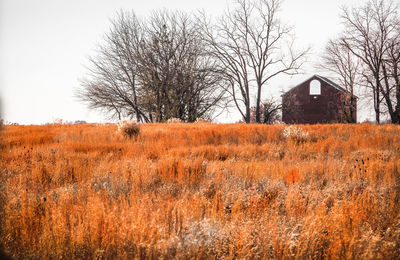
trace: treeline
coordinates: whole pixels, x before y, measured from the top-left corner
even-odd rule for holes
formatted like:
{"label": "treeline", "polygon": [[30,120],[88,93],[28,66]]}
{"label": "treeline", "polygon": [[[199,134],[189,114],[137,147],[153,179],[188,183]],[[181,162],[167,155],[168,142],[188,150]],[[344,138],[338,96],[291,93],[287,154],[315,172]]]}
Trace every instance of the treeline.
{"label": "treeline", "polygon": [[[266,89],[274,87],[269,83],[277,76],[298,74],[306,61],[310,49],[297,49],[292,27],[283,23],[279,16],[281,0],[237,0],[224,14],[213,19],[201,12],[194,14],[166,10],[156,11],[147,17],[138,18],[133,11],[120,11],[113,20],[103,42],[99,45],[97,54],[91,57],[87,75],[81,79],[81,87],[75,94],[92,109],[101,109],[115,118],[132,118],[140,122],[164,122],[171,118],[177,118],[186,122],[193,122],[198,118],[211,119],[225,110],[233,108],[239,112],[245,122],[268,123],[274,120],[281,105],[275,100],[262,98]],[[378,124],[382,114],[389,114],[392,123],[400,123],[400,31],[399,6],[393,0],[370,0],[363,5],[351,8],[342,8],[342,18],[344,29],[337,38],[329,41],[319,67],[337,75],[341,84],[349,93],[348,118],[352,119],[356,109],[356,96],[371,99]]]}
{"label": "treeline", "polygon": [[[369,102],[373,107],[375,114],[375,119],[378,124],[381,122],[381,115],[388,115],[392,123],[400,124],[400,25],[399,2],[390,0],[371,0],[360,6],[351,8],[346,7],[342,8],[341,18],[345,29],[339,34],[337,38],[329,41],[323,56],[321,67],[336,74],[340,80],[342,85],[351,93],[361,93],[362,97],[366,97]],[[355,112],[355,100],[353,96],[351,100],[351,112]]]}
{"label": "treeline", "polygon": [[133,11],[120,11],[112,21],[111,29],[105,35],[104,42],[99,46],[97,55],[91,57],[87,75],[81,81],[82,88],[77,91],[78,98],[88,104],[90,108],[103,110],[119,119],[129,117],[141,122],[162,122],[172,118],[178,118],[187,122],[193,122],[197,118],[212,119],[217,113],[234,106],[241,114],[245,122],[250,122],[252,116],[259,122],[263,121],[266,107],[261,97],[263,89],[267,87],[270,80],[280,74],[297,74],[304,61],[308,50],[295,51],[291,28],[280,21],[278,16],[280,4],[278,0],[247,1],[238,0],[235,4],[235,8],[227,10],[224,15],[212,20],[204,13],[194,14],[163,10],[154,12],[147,18],[138,18]]}

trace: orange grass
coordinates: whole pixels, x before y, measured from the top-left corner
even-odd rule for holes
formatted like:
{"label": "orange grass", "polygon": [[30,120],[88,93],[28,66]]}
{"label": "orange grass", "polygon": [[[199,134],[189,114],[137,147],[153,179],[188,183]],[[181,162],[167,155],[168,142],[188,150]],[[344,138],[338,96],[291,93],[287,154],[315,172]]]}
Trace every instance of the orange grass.
{"label": "orange grass", "polygon": [[222,125],[206,124],[143,124],[137,140],[129,140],[116,133],[116,125],[86,125],[6,126],[1,133],[0,188],[0,250],[10,257],[19,259],[40,258],[184,258],[350,258],[391,259],[400,256],[400,127],[391,125],[305,125],[300,127],[310,134],[310,141],[296,142],[283,136],[284,125],[271,126],[235,124]]}

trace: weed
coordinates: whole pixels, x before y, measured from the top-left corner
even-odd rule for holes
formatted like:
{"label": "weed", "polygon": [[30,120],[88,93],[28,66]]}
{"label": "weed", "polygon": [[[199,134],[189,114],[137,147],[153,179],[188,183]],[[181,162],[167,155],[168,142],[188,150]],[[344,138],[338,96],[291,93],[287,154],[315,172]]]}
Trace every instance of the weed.
{"label": "weed", "polygon": [[141,126],[140,125],[140,124],[133,121],[131,121],[123,120],[118,123],[118,127],[117,131],[126,137],[129,137],[129,139],[132,139],[132,137],[135,137],[135,141],[140,133]]}
{"label": "weed", "polygon": [[[393,125],[304,125],[298,126],[227,124],[132,124],[134,130],[120,130],[125,139],[115,134],[115,125],[71,124],[36,126],[4,126],[1,133],[0,161],[0,251],[15,259],[56,258],[78,259],[103,258],[107,259],[166,258],[188,259],[223,258],[251,259],[256,258],[338,258],[397,259],[400,252],[400,127]],[[140,142],[127,143],[126,138],[135,138],[140,135]]]}

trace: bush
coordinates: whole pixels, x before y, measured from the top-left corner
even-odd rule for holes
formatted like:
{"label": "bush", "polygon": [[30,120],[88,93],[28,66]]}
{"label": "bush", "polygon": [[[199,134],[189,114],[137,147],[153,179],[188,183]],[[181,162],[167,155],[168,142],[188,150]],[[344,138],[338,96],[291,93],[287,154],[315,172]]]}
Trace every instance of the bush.
{"label": "bush", "polygon": [[182,123],[182,120],[178,118],[171,118],[167,120],[168,125],[169,124],[178,123]]}
{"label": "bush", "polygon": [[276,125],[284,125],[286,124],[282,121],[278,119],[274,121],[273,124]]}
{"label": "bush", "polygon": [[134,135],[136,141],[138,135],[140,134],[140,128],[141,128],[140,124],[130,120],[123,120],[118,123],[118,128],[117,132],[121,133],[123,136],[128,137],[131,139]]}
{"label": "bush", "polygon": [[211,121],[206,119],[201,118],[197,118],[195,122],[196,123],[211,123]]}
{"label": "bush", "polygon": [[283,131],[283,136],[287,139],[291,139],[299,143],[300,142],[310,141],[310,134],[302,129],[302,128],[291,125],[292,126],[285,127],[285,128]]}
{"label": "bush", "polygon": [[61,125],[65,123],[63,119],[59,118],[57,118],[53,120],[53,124],[57,125]]}

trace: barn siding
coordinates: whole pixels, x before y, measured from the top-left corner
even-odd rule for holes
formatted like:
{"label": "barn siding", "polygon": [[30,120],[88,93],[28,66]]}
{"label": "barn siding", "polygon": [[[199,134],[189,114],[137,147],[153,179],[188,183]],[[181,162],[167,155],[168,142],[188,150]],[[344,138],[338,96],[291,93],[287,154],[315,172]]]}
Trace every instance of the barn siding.
{"label": "barn siding", "polygon": [[[315,76],[287,92],[282,97],[283,108],[282,111],[282,121],[289,124],[298,123],[303,124],[307,123],[311,124],[320,123],[325,123],[344,122],[345,120],[340,115],[340,110],[342,106],[340,98],[344,93]],[[321,83],[321,95],[309,95],[309,90],[310,82],[315,79],[319,80]],[[356,119],[356,112],[355,117]]]}

